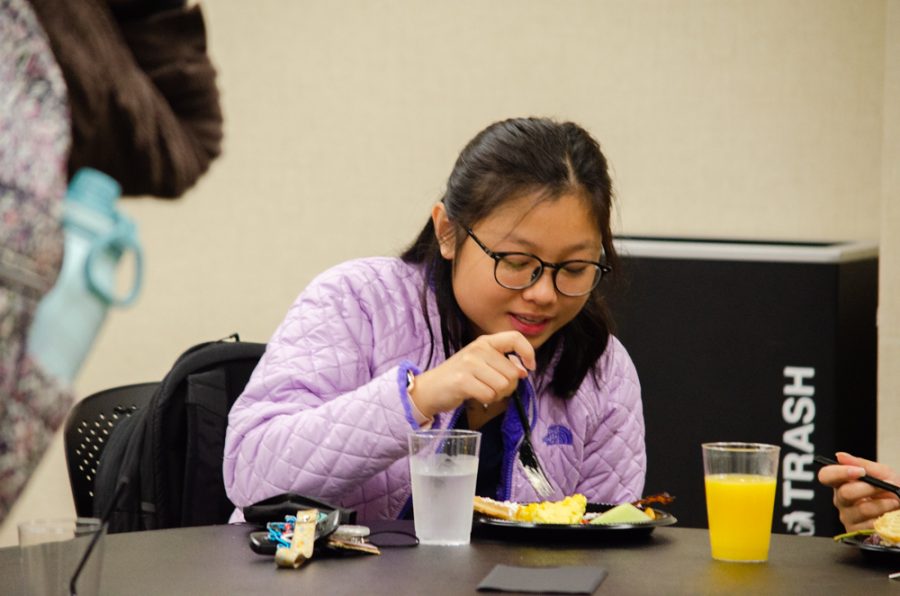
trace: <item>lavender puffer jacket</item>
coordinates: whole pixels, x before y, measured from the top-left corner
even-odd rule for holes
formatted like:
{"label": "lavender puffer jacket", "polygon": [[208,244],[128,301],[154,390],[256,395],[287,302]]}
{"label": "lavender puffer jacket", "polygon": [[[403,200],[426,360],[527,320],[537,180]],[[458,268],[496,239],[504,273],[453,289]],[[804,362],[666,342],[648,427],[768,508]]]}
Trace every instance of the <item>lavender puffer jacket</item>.
{"label": "lavender puffer jacket", "polygon": [[[406,391],[406,370],[417,373],[428,364],[431,341],[421,307],[422,269],[395,258],[371,258],[347,262],[321,274],[298,298],[268,344],[266,353],[231,411],[225,445],[224,476],[228,496],[238,508],[287,491],[321,498],[357,510],[361,519],[396,518],[406,507],[411,491],[406,453],[408,433],[417,427]],[[646,466],[643,419],[638,378],[629,356],[619,341],[612,337],[600,362],[598,379],[586,378],[574,397],[566,401],[542,392],[536,399],[530,385],[525,392],[532,429],[532,442],[555,491],[550,500],[579,492],[596,502],[625,502],[641,496]],[[523,432],[511,409],[502,423],[506,452],[500,497],[520,501],[538,500],[515,454]],[[429,318],[436,337],[441,331],[433,296],[428,297]],[[434,428],[452,426],[459,411],[436,417]],[[439,336],[432,367],[444,360]]]}

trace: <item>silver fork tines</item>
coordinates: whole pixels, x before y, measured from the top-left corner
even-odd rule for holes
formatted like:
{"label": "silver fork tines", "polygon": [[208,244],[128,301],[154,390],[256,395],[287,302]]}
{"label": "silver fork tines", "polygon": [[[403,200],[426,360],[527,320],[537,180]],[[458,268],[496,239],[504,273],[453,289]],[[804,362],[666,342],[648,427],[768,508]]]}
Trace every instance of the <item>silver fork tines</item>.
{"label": "silver fork tines", "polygon": [[553,488],[546,477],[539,464],[533,467],[528,465],[523,464],[524,471],[527,479],[540,497],[545,498],[549,497],[553,492]]}
{"label": "silver fork tines", "polygon": [[526,477],[538,495],[542,498],[547,498],[552,494],[553,488],[545,474],[535,452],[530,438],[531,430],[518,390],[512,395],[523,429],[523,437],[519,452],[520,457]]}

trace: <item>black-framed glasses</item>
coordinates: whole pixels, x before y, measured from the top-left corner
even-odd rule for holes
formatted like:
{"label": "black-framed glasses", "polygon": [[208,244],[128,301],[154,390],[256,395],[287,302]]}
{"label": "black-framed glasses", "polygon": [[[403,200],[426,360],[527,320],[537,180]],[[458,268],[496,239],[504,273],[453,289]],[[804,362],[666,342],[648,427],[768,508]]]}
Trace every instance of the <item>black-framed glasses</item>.
{"label": "black-framed glasses", "polygon": [[495,252],[488,248],[473,232],[470,228],[465,228],[466,232],[485,253],[495,261],[494,276],[497,283],[506,289],[521,290],[532,286],[540,279],[545,268],[551,269],[554,287],[560,294],[571,297],[579,297],[590,293],[599,283],[603,276],[611,272],[612,268],[599,262],[587,260],[571,260],[558,263],[547,262],[532,254],[520,252]]}

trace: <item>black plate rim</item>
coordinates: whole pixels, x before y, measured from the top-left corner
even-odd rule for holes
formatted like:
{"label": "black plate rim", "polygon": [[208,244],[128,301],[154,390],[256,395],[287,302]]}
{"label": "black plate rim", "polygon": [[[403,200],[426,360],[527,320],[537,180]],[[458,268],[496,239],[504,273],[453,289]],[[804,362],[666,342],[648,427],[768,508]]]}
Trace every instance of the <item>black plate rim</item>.
{"label": "black plate rim", "polygon": [[884,554],[889,554],[900,555],[900,547],[896,546],[877,545],[875,544],[866,543],[864,538],[857,536],[852,536],[840,539],[840,542],[849,546],[853,546],[866,551]]}
{"label": "black plate rim", "polygon": [[[615,524],[547,524],[497,519],[485,516],[477,516],[476,521],[479,525],[510,530],[533,531],[547,531],[555,533],[636,532],[650,532],[657,527],[662,527],[676,524],[677,520],[672,514],[657,508],[652,508],[661,516],[656,519],[642,522]],[[614,507],[614,505],[601,503],[588,503],[587,512],[601,512]]]}

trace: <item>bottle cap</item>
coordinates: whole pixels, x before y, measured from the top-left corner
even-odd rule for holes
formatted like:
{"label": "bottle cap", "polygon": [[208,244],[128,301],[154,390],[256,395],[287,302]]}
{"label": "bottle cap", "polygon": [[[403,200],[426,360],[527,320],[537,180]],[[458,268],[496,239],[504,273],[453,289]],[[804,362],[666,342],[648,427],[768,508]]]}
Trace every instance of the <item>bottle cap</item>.
{"label": "bottle cap", "polygon": [[68,197],[79,202],[84,203],[101,212],[114,212],[115,203],[121,193],[121,187],[117,181],[103,172],[90,168],[81,168],[76,173],[69,186]]}

